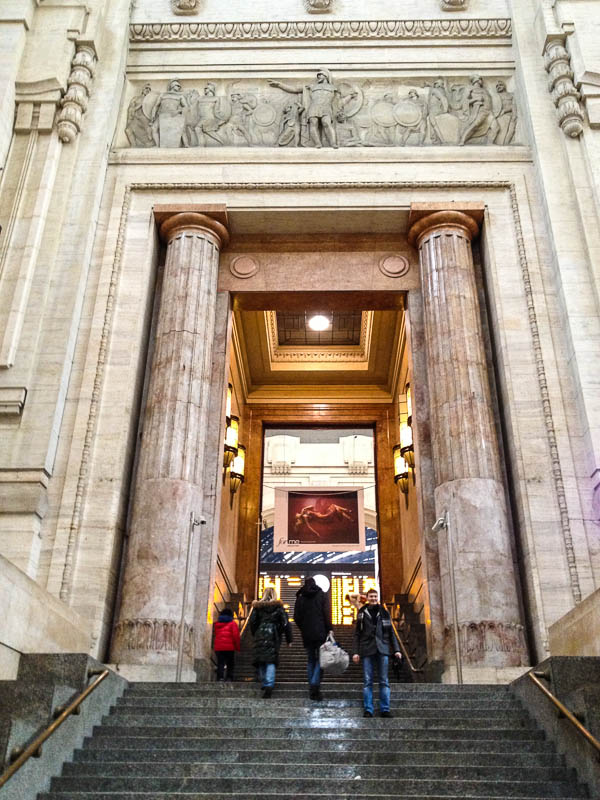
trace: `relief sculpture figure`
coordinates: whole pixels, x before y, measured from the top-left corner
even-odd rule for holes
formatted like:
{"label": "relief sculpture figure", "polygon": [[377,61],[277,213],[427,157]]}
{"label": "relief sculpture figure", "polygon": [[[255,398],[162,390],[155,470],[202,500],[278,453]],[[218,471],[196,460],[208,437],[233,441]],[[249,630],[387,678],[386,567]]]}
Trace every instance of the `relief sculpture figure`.
{"label": "relief sculpture figure", "polygon": [[175,79],[169,82],[166,92],[161,94],[154,108],[153,115],[153,133],[156,144],[161,147],[180,147],[184,142],[184,131],[186,122],[183,111],[187,108],[187,102],[179,80]]}
{"label": "relief sculpture figure", "polygon": [[498,143],[502,145],[510,144],[514,138],[516,129],[517,119],[516,106],[513,93],[508,92],[504,81],[501,80],[496,83],[496,90],[500,103],[500,107],[497,117],[498,122],[500,126],[500,133],[498,139]]}
{"label": "relief sculpture figure", "polygon": [[499,124],[493,113],[492,100],[491,96],[484,86],[482,78],[478,75],[473,75],[470,79],[471,86],[465,94],[466,119],[459,143],[463,146],[470,138],[486,136],[489,144],[495,142],[500,130]]}
{"label": "relief sculpture figure", "polygon": [[152,125],[153,107],[156,100],[156,96],[152,91],[150,84],[145,84],[140,94],[133,97],[128,107],[127,116],[127,122],[125,130],[128,141],[132,147],[153,147],[155,143],[152,133]]}
{"label": "relief sculpture figure", "polygon": [[394,117],[400,128],[399,144],[402,146],[406,145],[411,134],[415,134],[417,138],[416,145],[423,145],[427,132],[427,119],[428,115],[427,104],[427,100],[421,98],[416,90],[410,90],[407,99],[399,102],[394,108]]}
{"label": "relief sculpture figure", "polygon": [[427,109],[429,136],[432,143],[436,144],[440,144],[444,139],[440,126],[442,115],[448,114],[449,108],[449,101],[445,81],[441,78],[437,78],[429,89],[427,104]]}
{"label": "relief sculpture figure", "polygon": [[[339,91],[334,85],[329,71],[322,68],[317,74],[315,83],[298,88],[273,80],[269,81],[269,85],[292,94],[302,95],[302,127],[308,126],[308,139],[314,147],[319,148],[323,147],[323,140],[333,148],[338,148],[336,131],[334,125],[336,114]],[[301,138],[303,144],[306,136],[302,130]]]}
{"label": "relief sculpture figure", "polygon": [[301,115],[304,109],[300,103],[296,102],[291,102],[284,107],[281,118],[279,132],[277,142],[279,146],[290,146],[299,147],[301,138]]}
{"label": "relief sculpture figure", "polygon": [[205,85],[201,96],[195,88],[187,93],[187,106],[185,127],[186,131],[186,146],[206,146],[210,144],[222,145],[226,143],[219,130],[230,120],[232,111],[229,101],[225,98],[217,96],[216,85],[210,82]]}

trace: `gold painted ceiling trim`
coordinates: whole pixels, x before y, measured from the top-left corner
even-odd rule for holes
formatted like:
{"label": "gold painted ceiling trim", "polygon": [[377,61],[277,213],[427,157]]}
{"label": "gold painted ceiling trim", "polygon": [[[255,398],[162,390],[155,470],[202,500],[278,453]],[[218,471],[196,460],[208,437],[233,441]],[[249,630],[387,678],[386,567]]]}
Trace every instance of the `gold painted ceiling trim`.
{"label": "gold painted ceiling trim", "polygon": [[276,311],[264,311],[270,364],[271,370],[281,369],[283,364],[295,364],[302,370],[302,364],[310,364],[312,370],[326,363],[331,370],[331,365],[341,364],[340,368],[347,369],[350,363],[355,368],[367,369],[368,365],[371,343],[373,320],[374,311],[362,311],[361,323],[360,343],[356,345],[342,346],[337,345],[325,346],[279,346],[278,337]]}

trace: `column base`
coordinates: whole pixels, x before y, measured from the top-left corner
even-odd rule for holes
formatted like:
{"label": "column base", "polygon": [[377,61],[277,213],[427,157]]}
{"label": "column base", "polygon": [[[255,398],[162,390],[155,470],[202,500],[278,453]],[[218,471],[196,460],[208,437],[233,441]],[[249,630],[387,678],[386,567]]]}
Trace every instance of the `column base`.
{"label": "column base", "polygon": [[[530,670],[530,667],[463,667],[462,672],[463,684],[508,684],[515,680]],[[449,665],[444,671],[442,675],[442,683],[447,684],[458,684],[456,665]]]}

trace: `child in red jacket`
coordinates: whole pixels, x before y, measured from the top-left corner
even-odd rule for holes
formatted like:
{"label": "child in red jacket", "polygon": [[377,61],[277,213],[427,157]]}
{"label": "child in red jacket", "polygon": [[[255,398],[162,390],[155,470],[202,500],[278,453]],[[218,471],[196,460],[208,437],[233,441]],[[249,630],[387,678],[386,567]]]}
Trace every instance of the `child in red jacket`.
{"label": "child in red jacket", "polygon": [[214,649],[217,656],[217,681],[234,681],[234,667],[235,651],[240,651],[240,638],[238,625],[233,619],[233,613],[228,607],[221,611],[217,622],[214,623]]}

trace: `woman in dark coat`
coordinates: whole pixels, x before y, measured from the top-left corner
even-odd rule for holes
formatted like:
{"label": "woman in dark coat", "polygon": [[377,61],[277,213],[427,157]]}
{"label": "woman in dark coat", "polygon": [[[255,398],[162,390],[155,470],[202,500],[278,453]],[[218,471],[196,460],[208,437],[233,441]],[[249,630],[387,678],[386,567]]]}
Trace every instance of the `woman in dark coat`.
{"label": "woman in dark coat", "polygon": [[307,672],[309,687],[309,695],[311,699],[322,700],[320,688],[321,670],[319,660],[319,647],[324,643],[331,628],[331,616],[329,603],[325,594],[312,577],[307,577],[303,587],[297,592],[294,613],[294,619],[301,632],[304,646],[307,654]]}
{"label": "woman in dark coat", "polygon": [[249,625],[254,638],[254,665],[257,667],[263,692],[263,697],[267,698],[271,697],[274,685],[277,665],[282,636],[284,635],[289,646],[292,641],[292,633],[290,624],[282,602],[277,598],[274,589],[270,588],[264,592],[262,599],[253,602]]}

